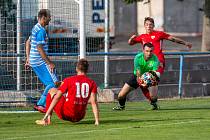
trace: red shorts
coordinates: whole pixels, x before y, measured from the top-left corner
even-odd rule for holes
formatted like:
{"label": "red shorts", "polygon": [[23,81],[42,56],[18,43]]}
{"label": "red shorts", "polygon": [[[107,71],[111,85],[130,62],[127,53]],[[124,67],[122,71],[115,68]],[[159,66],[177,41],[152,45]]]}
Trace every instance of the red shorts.
{"label": "red shorts", "polygon": [[158,72],[161,74],[165,73],[164,72],[165,66],[165,62],[160,62],[160,64],[157,71]]}
{"label": "red shorts", "polygon": [[[54,108],[54,111],[56,114],[60,119],[69,121],[73,122],[77,122],[84,118],[84,114],[86,113],[79,115],[80,116],[73,114],[75,113],[70,113],[70,111],[66,112],[64,112],[65,104],[64,104],[66,99],[64,98],[66,97],[62,96]],[[52,101],[51,96],[50,94],[47,95],[46,104],[46,109],[48,109]]]}
{"label": "red shorts", "polygon": [[157,71],[161,73],[159,74],[163,74],[164,73],[165,65],[165,60],[164,55],[159,55],[158,57],[160,64]]}

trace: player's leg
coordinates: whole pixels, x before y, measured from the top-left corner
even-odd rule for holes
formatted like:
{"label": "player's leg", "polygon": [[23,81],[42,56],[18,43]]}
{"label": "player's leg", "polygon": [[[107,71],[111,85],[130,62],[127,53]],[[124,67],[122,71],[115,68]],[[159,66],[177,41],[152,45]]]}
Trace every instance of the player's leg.
{"label": "player's leg", "polygon": [[[63,95],[55,106],[54,109],[53,109],[57,116],[61,119],[63,119],[63,106],[65,102],[65,98]],[[47,94],[46,105],[46,110],[48,110],[48,107],[49,109],[51,103],[53,100],[53,99],[55,96],[58,90],[57,88],[51,88],[48,95]]]}
{"label": "player's leg", "polygon": [[151,98],[149,89],[146,87],[140,86],[141,89],[144,96],[151,102]]}
{"label": "player's leg", "polygon": [[53,88],[52,87],[49,91],[49,92],[46,99],[46,109],[47,111],[52,101],[58,90],[59,89]]}
{"label": "player's leg", "polygon": [[114,110],[124,110],[125,108],[126,97],[127,95],[132,89],[126,82],[123,87],[120,91],[118,95],[118,105],[117,106],[112,109]]}
{"label": "player's leg", "polygon": [[157,71],[158,73],[159,71],[160,75],[164,73],[165,65],[165,59],[163,58],[159,60],[160,62],[160,64]]}
{"label": "player's leg", "polygon": [[48,92],[50,89],[55,87],[55,84],[54,83],[50,83],[52,84],[48,84],[45,88],[44,91],[41,96],[38,102],[37,101],[37,106],[41,106],[45,107],[46,105],[46,97],[48,93]]}
{"label": "player's leg", "polygon": [[115,110],[124,110],[125,108],[126,97],[127,95],[128,94],[133,90],[137,88],[139,87],[137,86],[139,86],[137,82],[136,77],[135,75],[131,75],[133,76],[125,83],[123,87],[120,91],[118,95],[118,105],[112,109]]}
{"label": "player's leg", "polygon": [[48,91],[50,94],[49,90],[52,90],[52,88],[56,87],[56,88],[60,86],[61,82],[59,81],[60,82],[55,82],[55,84],[53,83],[47,85],[42,95],[41,96],[40,100],[37,102],[37,105],[42,106],[46,104],[45,102],[46,100],[46,96],[48,95]]}
{"label": "player's leg", "polygon": [[[35,124],[42,125],[47,125],[51,124],[51,118],[52,114],[50,114],[47,119],[43,120],[45,119],[39,120],[34,121],[37,123]],[[52,99],[53,99],[51,94],[50,93],[51,93],[49,89],[49,93],[47,96],[46,101],[46,112],[49,107],[52,101]]]}
{"label": "player's leg", "polygon": [[58,81],[58,79],[55,72],[55,69],[53,73],[51,72],[49,66],[44,64],[42,68],[43,73],[46,73],[44,74],[46,75],[42,76],[42,80],[45,86],[46,86],[44,92],[43,92],[41,97],[37,104],[37,105],[46,106],[46,97],[48,93],[49,89],[50,89],[56,86],[55,83],[59,82]]}
{"label": "player's leg", "polygon": [[158,109],[157,100],[158,102],[158,86],[153,86],[149,88],[151,100],[150,104],[154,107],[151,109],[156,110]]}
{"label": "player's leg", "polygon": [[56,86],[55,85],[54,83],[58,81],[58,80],[55,73],[51,73],[48,65],[44,64],[42,65],[37,67],[33,67],[33,69],[36,74],[39,78],[42,83],[46,86],[44,91],[39,100],[37,103],[36,107],[40,108],[44,107],[45,109],[46,103],[46,97],[49,90],[50,89]]}
{"label": "player's leg", "polygon": [[[151,99],[152,97],[151,105],[153,105],[153,110],[157,110],[158,108],[157,104],[158,98],[158,94],[157,96],[158,92],[158,86],[153,86],[150,88],[151,92]],[[160,59],[159,57],[160,65],[158,68],[157,72],[159,72],[161,76],[164,72],[165,66],[165,59],[163,55]]]}

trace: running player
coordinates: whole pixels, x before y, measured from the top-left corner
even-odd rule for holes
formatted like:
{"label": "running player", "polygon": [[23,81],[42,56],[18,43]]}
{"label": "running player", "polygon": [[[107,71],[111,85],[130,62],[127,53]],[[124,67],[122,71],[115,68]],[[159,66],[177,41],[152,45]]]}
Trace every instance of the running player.
{"label": "running player", "polygon": [[121,90],[118,95],[118,105],[112,109],[115,110],[124,110],[125,108],[126,97],[132,90],[136,89],[140,86],[141,89],[146,98],[150,101],[150,104],[154,107],[151,109],[156,110],[159,108],[158,107],[156,103],[157,101],[157,85],[151,86],[149,92],[149,88],[146,86],[142,86],[140,76],[146,72],[153,71],[154,71],[152,74],[159,79],[159,72],[155,72],[158,70],[159,62],[157,57],[153,53],[154,46],[150,43],[145,43],[143,46],[143,52],[136,55],[134,61],[134,70],[133,74],[130,79],[126,82]]}
{"label": "running player", "polygon": [[47,97],[47,104],[46,102],[47,111],[43,119],[42,120],[38,120],[37,119],[36,124],[43,125],[49,125],[51,121],[51,117],[53,110],[57,115],[60,119],[69,121],[73,122],[77,122],[84,118],[85,114],[86,114],[86,110],[89,99],[92,106],[93,113],[95,118],[95,125],[99,125],[99,112],[97,100],[97,86],[95,82],[87,77],[86,75],[88,70],[88,65],[89,67],[88,61],[84,59],[80,59],[76,67],[77,75],[66,78],[58,89],[54,88],[51,89],[50,92]]}
{"label": "running player", "polygon": [[128,40],[128,43],[131,45],[135,45],[133,44],[139,43],[144,44],[148,42],[152,43],[154,46],[154,53],[158,58],[160,62],[160,65],[158,69],[158,72],[160,72],[160,74],[163,74],[165,66],[165,60],[164,55],[162,51],[161,44],[164,39],[174,42],[185,45],[186,47],[191,48],[192,46],[192,44],[181,39],[168,34],[162,31],[158,31],[154,30],[155,25],[154,20],[154,19],[150,17],[146,17],[144,21],[144,25],[146,33],[138,36],[134,35]]}

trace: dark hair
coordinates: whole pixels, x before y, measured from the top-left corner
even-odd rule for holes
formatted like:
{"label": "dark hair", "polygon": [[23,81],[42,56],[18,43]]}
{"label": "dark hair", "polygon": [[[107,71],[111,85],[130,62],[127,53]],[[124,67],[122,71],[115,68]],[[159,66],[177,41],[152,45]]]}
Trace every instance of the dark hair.
{"label": "dark hair", "polygon": [[50,16],[50,10],[46,9],[41,9],[38,14],[38,18],[46,17]]}
{"label": "dark hair", "polygon": [[153,44],[149,42],[145,43],[143,46],[143,50],[147,45],[147,47],[152,48],[154,48]]}
{"label": "dark hair", "polygon": [[77,69],[85,73],[87,73],[89,65],[88,61],[87,60],[83,58],[84,59],[80,59],[78,62],[76,68],[77,66]]}
{"label": "dark hair", "polygon": [[154,20],[153,18],[149,17],[145,17],[144,22],[145,25],[146,21],[151,21],[149,22],[153,23],[153,25],[155,25]]}

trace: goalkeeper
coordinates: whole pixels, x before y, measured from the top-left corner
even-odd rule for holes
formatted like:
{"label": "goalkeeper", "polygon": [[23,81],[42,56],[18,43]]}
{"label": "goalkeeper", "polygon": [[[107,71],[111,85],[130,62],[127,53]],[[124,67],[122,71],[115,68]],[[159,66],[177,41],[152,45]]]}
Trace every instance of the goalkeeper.
{"label": "goalkeeper", "polygon": [[[160,74],[159,72],[156,72],[159,66],[159,62],[157,57],[153,54],[154,46],[150,43],[145,43],[143,46],[143,52],[136,55],[134,61],[134,72],[130,79],[126,82],[121,90],[118,95],[118,105],[112,109],[115,110],[124,110],[125,108],[126,97],[128,93],[137,88],[140,87],[145,97],[149,100],[151,105],[152,105],[152,110],[156,110],[158,109],[157,102],[157,95],[158,89],[157,85],[159,80]],[[152,75],[155,79],[156,80],[147,79],[145,82],[145,77],[147,78],[148,76],[147,77],[148,74]],[[149,83],[148,80],[149,80],[151,81]],[[144,77],[140,77],[143,75]],[[146,77],[145,75],[146,73]]]}

